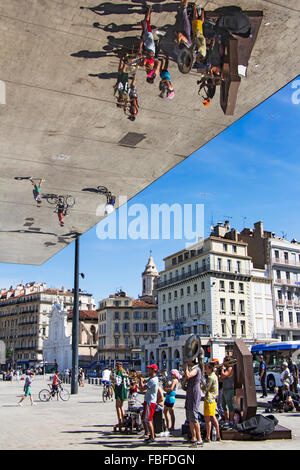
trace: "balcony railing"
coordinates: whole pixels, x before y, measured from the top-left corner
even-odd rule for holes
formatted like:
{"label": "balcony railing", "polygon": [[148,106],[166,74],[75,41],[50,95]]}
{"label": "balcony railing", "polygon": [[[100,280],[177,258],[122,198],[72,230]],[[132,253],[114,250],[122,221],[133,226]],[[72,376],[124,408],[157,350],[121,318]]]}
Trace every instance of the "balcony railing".
{"label": "balcony railing", "polygon": [[287,260],[283,258],[277,258],[273,257],[272,260],[273,264],[277,264],[293,266],[300,267],[300,262],[295,261],[291,260]]}
{"label": "balcony railing", "polygon": [[240,269],[238,270],[233,268],[231,269],[227,269],[218,265],[212,265],[209,263],[197,268],[165,280],[161,280],[158,282],[157,289],[162,288],[182,281],[210,271],[215,271],[223,273],[228,274],[243,276],[250,276],[250,269]]}

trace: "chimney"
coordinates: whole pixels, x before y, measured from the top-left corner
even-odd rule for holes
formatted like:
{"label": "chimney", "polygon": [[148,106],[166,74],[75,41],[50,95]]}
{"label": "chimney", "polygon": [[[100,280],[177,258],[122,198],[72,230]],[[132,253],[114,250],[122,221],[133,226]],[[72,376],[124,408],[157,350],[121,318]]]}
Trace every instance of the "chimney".
{"label": "chimney", "polygon": [[261,238],[263,238],[264,233],[263,228],[263,222],[261,221],[254,223],[254,237]]}

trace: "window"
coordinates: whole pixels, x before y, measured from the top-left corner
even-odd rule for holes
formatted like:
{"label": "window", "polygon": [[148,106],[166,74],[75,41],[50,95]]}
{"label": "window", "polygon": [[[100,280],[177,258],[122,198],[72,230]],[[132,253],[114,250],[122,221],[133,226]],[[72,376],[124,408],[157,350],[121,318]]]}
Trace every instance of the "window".
{"label": "window", "polygon": [[167,301],[166,300],[166,297],[164,293],[163,295],[163,302]]}
{"label": "window", "polygon": [[194,284],[194,293],[198,292],[197,291],[197,284]]}
{"label": "window", "polygon": [[283,320],[283,311],[279,311],[279,320],[282,324]]}
{"label": "window", "polygon": [[221,298],[220,301],[220,309],[221,311],[225,311],[226,309],[225,304],[226,306],[225,302],[225,298]]}
{"label": "window", "polygon": [[168,300],[170,303],[171,299],[171,292],[169,292],[168,295]]}
{"label": "window", "polygon": [[137,311],[135,311],[134,314],[134,319],[140,319],[141,317],[141,312]]}
{"label": "window", "polygon": [[231,271],[231,260],[227,260],[227,270],[230,271]]}
{"label": "window", "polygon": [[230,292],[234,292],[234,282],[230,282],[229,285],[229,290]]}
{"label": "window", "polygon": [[152,319],[156,319],[157,315],[156,316],[156,311],[152,311]]}
{"label": "window", "polygon": [[204,292],[205,292],[205,283],[203,280],[201,283],[201,291]]}
{"label": "window", "polygon": [[143,319],[148,319],[148,313],[149,312],[145,311],[143,313]]}
{"label": "window", "polygon": [[230,307],[231,313],[234,313],[235,315],[235,301],[234,299],[230,299]]}
{"label": "window", "polygon": [[174,293],[174,299],[177,299],[177,290],[175,290]]}
{"label": "window", "polygon": [[287,261],[288,261],[289,257],[288,252],[284,252],[284,260]]}
{"label": "window", "polygon": [[140,324],[138,323],[134,323],[134,332],[136,333],[140,331]]}
{"label": "window", "polygon": [[170,307],[168,310],[169,320],[172,320],[172,310]]}
{"label": "window", "polygon": [[114,332],[117,333],[119,332],[119,323],[115,323],[114,326]]}
{"label": "window", "polygon": [[219,286],[219,290],[221,291],[225,291],[225,281],[221,280],[220,281]]}
{"label": "window", "polygon": [[198,273],[198,268],[199,270],[198,263],[198,262],[195,262],[195,272]]}
{"label": "window", "polygon": [[240,300],[239,303],[239,311],[242,315],[243,314],[245,313],[245,309],[244,300]]}
{"label": "window", "polygon": [[292,323],[293,323],[293,312],[291,311],[288,312],[289,318],[289,322]]}
{"label": "window", "polygon": [[181,316],[184,316],[184,305],[181,305]]}
{"label": "window", "polygon": [[218,270],[222,270],[222,260],[223,259],[219,258],[217,260],[217,268]]}
{"label": "window", "polygon": [[202,299],[202,314],[205,313],[206,309],[205,299]]}
{"label": "window", "polygon": [[241,271],[241,262],[239,261],[237,261],[237,272],[240,273]]}
{"label": "window", "polygon": [[246,335],[246,328],[245,321],[241,321],[241,335],[244,336]]}
{"label": "window", "polygon": [[191,303],[188,303],[187,305],[188,315],[191,315]]}
{"label": "window", "polygon": [[227,244],[223,244],[223,251],[227,252],[228,249],[228,245]]}
{"label": "window", "polygon": [[239,293],[244,293],[244,284],[243,283],[239,283]]}
{"label": "window", "polygon": [[187,289],[187,295],[190,295],[190,286],[188,286]]}
{"label": "window", "polygon": [[281,274],[280,270],[277,270],[276,273],[277,280],[280,280],[281,278]]}
{"label": "window", "polygon": [[231,329],[232,335],[236,335],[236,322],[237,321],[233,320],[231,322]]}
{"label": "window", "polygon": [[198,303],[196,300],[194,303],[194,313],[197,314],[198,314]]}
{"label": "window", "polygon": [[179,307],[175,306],[175,319],[178,319],[178,308]]}
{"label": "window", "polygon": [[135,336],[135,346],[139,346],[140,344],[140,340],[139,336]]}
{"label": "window", "polygon": [[124,319],[129,319],[129,312],[125,312],[124,315]]}
{"label": "window", "polygon": [[116,337],[114,338],[115,348],[117,348],[119,347],[119,338]]}
{"label": "window", "polygon": [[163,309],[163,322],[166,322],[166,311],[167,310]]}
{"label": "window", "polygon": [[279,257],[279,252],[280,251],[276,250],[274,252],[275,259],[277,259],[278,261]]}
{"label": "window", "polygon": [[123,328],[122,328],[124,333],[129,333],[130,331],[130,323],[123,323]]}
{"label": "window", "polygon": [[143,332],[147,332],[148,330],[148,325],[149,324],[145,323],[143,325]]}
{"label": "window", "polygon": [[226,336],[226,320],[221,320],[221,328],[222,336]]}
{"label": "window", "polygon": [[182,287],[180,290],[180,296],[183,297],[184,295],[184,290]]}

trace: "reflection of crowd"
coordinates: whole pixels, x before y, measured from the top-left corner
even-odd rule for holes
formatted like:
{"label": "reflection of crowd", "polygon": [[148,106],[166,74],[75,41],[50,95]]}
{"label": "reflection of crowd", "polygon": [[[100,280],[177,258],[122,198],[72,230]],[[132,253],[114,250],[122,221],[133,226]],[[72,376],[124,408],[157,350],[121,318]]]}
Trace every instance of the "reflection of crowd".
{"label": "reflection of crowd", "polygon": [[[179,72],[188,73],[193,69],[201,74],[197,82],[200,86],[198,93],[202,98],[202,102],[205,107],[209,106],[216,93],[216,87],[222,83],[224,58],[226,50],[226,41],[229,36],[251,37],[251,25],[248,16],[239,7],[231,6],[217,9],[215,18],[206,18],[204,9],[194,4],[189,4],[188,0],[180,0],[180,4],[175,27],[176,31],[175,35],[172,55],[176,56]],[[114,88],[118,93],[117,106],[123,108],[126,115],[132,122],[136,119],[139,107],[137,102],[136,79],[136,68],[141,67],[145,70],[147,83],[153,84],[158,76],[160,77],[159,86],[159,97],[171,99],[175,97],[175,89],[168,69],[170,54],[165,52],[160,53],[162,40],[165,33],[157,30],[158,42],[154,38],[154,34],[151,27],[151,8],[147,6],[144,20],[141,23],[142,33],[140,39],[138,50],[132,58],[125,61],[123,56],[120,60],[117,82]],[[134,71],[129,72],[125,69],[130,67],[130,63],[135,65]],[[127,84],[131,78],[131,85]]]}

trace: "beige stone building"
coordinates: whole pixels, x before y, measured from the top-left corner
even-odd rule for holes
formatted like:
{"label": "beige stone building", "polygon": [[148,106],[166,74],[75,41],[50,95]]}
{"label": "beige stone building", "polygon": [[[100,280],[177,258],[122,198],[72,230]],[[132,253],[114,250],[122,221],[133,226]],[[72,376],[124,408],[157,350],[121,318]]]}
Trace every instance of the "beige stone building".
{"label": "beige stone building", "polygon": [[142,347],[145,341],[156,338],[158,333],[157,318],[157,304],[150,304],[138,299],[137,300],[127,296],[125,292],[119,292],[104,299],[99,304],[98,314],[99,322],[98,330],[99,334],[98,351],[98,359],[102,365],[113,365],[118,359],[124,362],[129,366],[133,366],[140,367]]}
{"label": "beige stone building", "polygon": [[[48,335],[48,326],[49,322],[48,315],[51,310],[54,303],[59,301],[67,311],[73,307],[73,292],[62,287],[61,289],[48,289],[45,283],[30,283],[6,290],[1,289],[0,308],[0,340],[4,341],[6,348],[12,350],[12,362],[19,366],[34,365],[43,360],[43,341]],[[96,311],[96,304],[91,294],[79,292],[79,306],[80,310]]]}
{"label": "beige stone building", "polygon": [[251,319],[251,294],[250,290],[251,270],[251,259],[248,255],[246,243],[238,240],[238,231],[229,228],[229,222],[215,226],[209,238],[202,240],[187,249],[182,250],[165,258],[165,268],[160,274],[160,279],[157,286],[158,302],[159,338],[145,346],[145,363],[156,362],[160,368],[165,366],[169,369],[183,363],[183,346],[189,334],[196,334],[200,336],[202,344],[208,356],[221,358],[232,349],[234,339],[241,338],[249,345],[253,344],[253,325]]}

